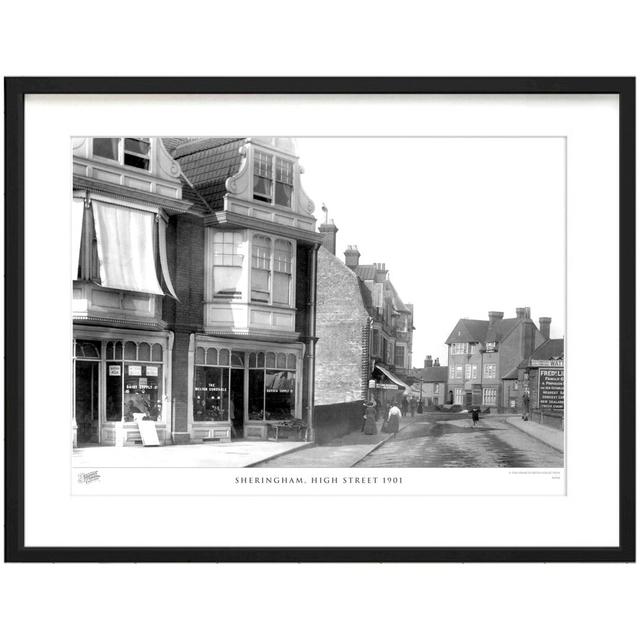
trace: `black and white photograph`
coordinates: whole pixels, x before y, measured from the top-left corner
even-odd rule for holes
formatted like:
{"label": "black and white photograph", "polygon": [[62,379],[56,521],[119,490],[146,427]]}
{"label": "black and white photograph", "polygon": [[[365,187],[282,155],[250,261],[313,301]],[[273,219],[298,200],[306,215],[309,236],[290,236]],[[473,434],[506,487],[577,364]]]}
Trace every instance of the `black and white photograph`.
{"label": "black and white photograph", "polygon": [[564,404],[566,242],[566,138],[559,136],[451,137],[95,136],[72,138],[73,185],[72,218],[73,327],[72,466],[79,485],[95,482],[99,468],[191,467],[314,468],[514,468],[563,469],[566,431]]}

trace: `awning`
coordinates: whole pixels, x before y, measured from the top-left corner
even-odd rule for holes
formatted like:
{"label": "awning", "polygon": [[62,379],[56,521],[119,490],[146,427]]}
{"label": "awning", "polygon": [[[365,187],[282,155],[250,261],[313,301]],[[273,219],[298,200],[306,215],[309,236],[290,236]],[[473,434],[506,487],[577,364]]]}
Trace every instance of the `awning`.
{"label": "awning", "polygon": [[93,200],[92,204],[95,224],[101,283],[103,287],[161,295],[164,295],[157,278],[155,265],[153,232],[155,213],[127,208]]}
{"label": "awning", "polygon": [[377,369],[382,373],[394,383],[401,387],[406,389],[410,389],[410,385],[403,381],[399,378],[383,367],[376,363],[375,368]]}
{"label": "awning", "polygon": [[82,236],[85,205],[84,199],[78,199],[74,198],[72,205],[72,249],[73,271],[73,279],[75,279],[78,268]]}
{"label": "awning", "polygon": [[166,249],[166,232],[167,224],[163,217],[159,221],[159,247],[160,261],[163,279],[164,279],[165,285],[172,297],[179,301],[172,284],[169,273]]}

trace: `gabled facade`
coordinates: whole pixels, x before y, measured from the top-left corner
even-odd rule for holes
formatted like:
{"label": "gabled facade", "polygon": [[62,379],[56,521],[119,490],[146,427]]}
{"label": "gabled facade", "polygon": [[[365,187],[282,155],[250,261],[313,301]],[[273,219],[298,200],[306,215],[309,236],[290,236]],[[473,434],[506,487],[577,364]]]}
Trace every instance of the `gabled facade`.
{"label": "gabled facade", "polygon": [[[82,246],[79,272],[74,287],[74,329],[79,339],[88,339],[100,353],[88,377],[82,372],[75,388],[93,409],[94,440],[106,445],[139,440],[138,418],[154,419],[163,440],[177,443],[207,440],[228,441],[232,433],[249,438],[266,438],[269,421],[296,418],[310,420],[312,413],[315,303],[314,288],[317,249],[321,238],[315,231],[314,206],[300,184],[301,168],[291,140],[270,138],[87,138],[77,142],[74,151],[74,194],[82,198],[85,236],[96,250]],[[153,412],[142,410],[149,402],[156,407]],[[152,359],[161,352],[162,362]]]}
{"label": "gabled facade", "polygon": [[[516,318],[504,318],[503,312],[489,312],[489,320],[460,319],[447,339],[448,351],[448,395],[448,402],[468,407],[475,406],[489,407],[493,410],[515,410],[517,390],[514,386],[510,377],[519,364],[548,338],[540,331],[530,317],[530,308],[516,308]],[[541,326],[549,330],[550,318],[540,318]]]}

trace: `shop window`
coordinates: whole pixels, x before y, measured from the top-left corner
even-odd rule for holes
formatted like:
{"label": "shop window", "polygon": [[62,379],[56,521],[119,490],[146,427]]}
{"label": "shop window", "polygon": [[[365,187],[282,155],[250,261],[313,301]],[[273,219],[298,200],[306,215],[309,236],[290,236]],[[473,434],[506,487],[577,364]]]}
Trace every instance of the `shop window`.
{"label": "shop window", "polygon": [[249,357],[249,389],[248,410],[249,420],[281,420],[295,417],[295,393],[296,385],[295,380],[296,358],[295,354],[275,353],[268,352],[266,356],[266,368],[263,369],[265,358],[260,358],[260,352],[256,358]]}
{"label": "shop window", "polygon": [[194,401],[193,405],[194,421],[229,421],[229,379],[230,371],[228,367],[210,366],[196,366],[194,382]]}
{"label": "shop window", "polygon": [[148,171],[150,167],[150,151],[151,145],[150,138],[93,138],[93,156],[102,158],[117,162],[124,165],[133,167]]}
{"label": "shop window", "polygon": [[254,153],[253,174],[253,196],[255,200],[284,207],[291,208],[293,192],[293,162],[256,149]]}
{"label": "shop window", "polygon": [[119,421],[134,422],[137,416],[147,420],[160,420],[162,413],[162,379],[163,374],[162,355],[162,346],[156,343],[152,345],[145,342],[137,344],[132,341],[126,342],[123,349],[122,342],[107,341],[106,346],[106,399],[105,416],[107,421]]}
{"label": "shop window", "polygon": [[237,299],[242,296],[242,279],[244,255],[243,249],[244,243],[244,232],[216,231],[213,237],[213,265],[214,297]]}

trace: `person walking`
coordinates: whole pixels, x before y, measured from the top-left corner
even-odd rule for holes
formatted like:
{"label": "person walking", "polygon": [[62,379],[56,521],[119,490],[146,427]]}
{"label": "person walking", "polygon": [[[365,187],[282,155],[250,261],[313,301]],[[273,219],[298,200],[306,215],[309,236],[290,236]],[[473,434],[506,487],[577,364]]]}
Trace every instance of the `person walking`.
{"label": "person walking", "polygon": [[479,419],[479,409],[474,407],[471,411],[472,425],[472,427],[476,427],[478,423]]}
{"label": "person walking", "polygon": [[416,400],[414,396],[411,396],[409,403],[409,405],[411,417],[415,416],[417,404]]}
{"label": "person walking", "polygon": [[406,394],[402,399],[402,416],[406,416],[406,415],[408,411],[409,404]]}
{"label": "person walking", "polygon": [[402,414],[400,409],[396,402],[389,410],[386,423],[382,429],[387,433],[391,433],[396,434],[399,430],[400,418]]}
{"label": "person walking", "polygon": [[376,408],[374,402],[365,402],[365,421],[363,431],[366,435],[377,435],[376,414]]}

